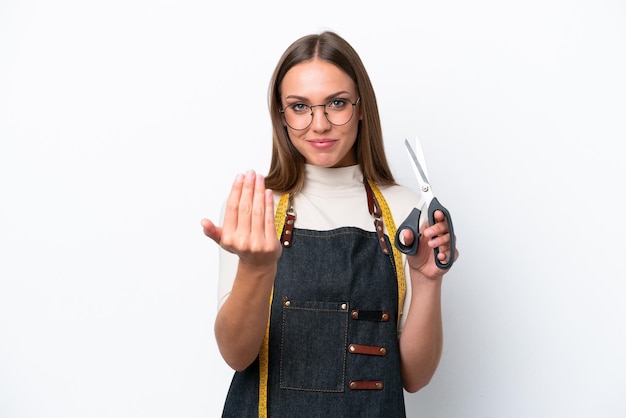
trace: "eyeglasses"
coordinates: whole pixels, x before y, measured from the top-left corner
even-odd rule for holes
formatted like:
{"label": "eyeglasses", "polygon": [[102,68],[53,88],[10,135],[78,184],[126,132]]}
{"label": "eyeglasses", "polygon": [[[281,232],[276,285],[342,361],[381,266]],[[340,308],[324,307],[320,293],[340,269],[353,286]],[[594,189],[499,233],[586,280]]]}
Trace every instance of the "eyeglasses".
{"label": "eyeglasses", "polygon": [[301,103],[296,103],[288,106],[284,109],[279,110],[284,116],[286,122],[289,127],[295,130],[305,130],[310,126],[313,120],[313,108],[318,107],[324,107],[324,114],[329,123],[335,126],[341,126],[347,124],[352,118],[354,114],[354,107],[360,103],[360,96],[354,103],[346,99],[332,99],[328,104],[308,105]]}

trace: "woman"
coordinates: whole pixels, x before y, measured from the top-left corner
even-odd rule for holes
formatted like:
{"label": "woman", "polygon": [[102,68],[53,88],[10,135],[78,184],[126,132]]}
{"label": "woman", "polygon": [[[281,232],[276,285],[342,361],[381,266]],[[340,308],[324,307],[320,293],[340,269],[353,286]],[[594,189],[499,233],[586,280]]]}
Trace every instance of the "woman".
{"label": "woman", "polygon": [[[392,244],[395,228],[420,202],[417,192],[396,184],[386,160],[375,94],[360,57],[347,42],[335,33],[326,32],[297,39],[283,54],[271,79],[269,103],[273,126],[273,149],[269,173],[265,177],[251,170],[237,176],[224,208],[221,228],[203,218],[204,233],[220,245],[220,304],[215,323],[215,334],[222,357],[236,371],[224,406],[224,416],[240,417],[255,416],[405,416],[403,388],[413,393],[428,383],[437,368],[442,351],[441,284],[444,272],[436,266],[432,249],[439,248],[438,258],[445,263],[458,256],[450,253],[450,236],[443,213],[436,211],[435,224],[423,227],[418,254],[404,257]],[[409,230],[404,232],[404,239],[409,245],[414,238]]]}

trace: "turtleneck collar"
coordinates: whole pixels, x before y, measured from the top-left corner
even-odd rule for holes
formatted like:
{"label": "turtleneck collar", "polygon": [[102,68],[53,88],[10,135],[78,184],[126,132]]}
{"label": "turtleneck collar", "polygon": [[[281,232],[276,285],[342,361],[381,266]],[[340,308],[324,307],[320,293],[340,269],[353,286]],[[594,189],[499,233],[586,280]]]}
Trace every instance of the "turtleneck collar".
{"label": "turtleneck collar", "polygon": [[354,190],[363,191],[363,176],[359,165],[335,168],[328,168],[305,164],[305,180],[302,191],[303,194],[311,194],[340,195]]}

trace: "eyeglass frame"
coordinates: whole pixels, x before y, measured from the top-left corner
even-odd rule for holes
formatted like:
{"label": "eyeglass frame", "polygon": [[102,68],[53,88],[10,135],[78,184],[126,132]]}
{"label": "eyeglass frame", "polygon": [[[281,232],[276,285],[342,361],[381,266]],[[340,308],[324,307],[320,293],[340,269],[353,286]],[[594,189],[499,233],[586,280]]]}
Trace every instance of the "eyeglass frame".
{"label": "eyeglass frame", "polygon": [[[286,124],[292,129],[297,131],[301,131],[305,130],[309,128],[313,122],[314,116],[313,108],[323,106],[324,108],[324,115],[326,119],[331,125],[336,126],[343,126],[347,124],[351,121],[354,116],[354,110],[356,106],[360,103],[361,98],[360,95],[354,103],[348,99],[348,101],[352,106],[352,113],[349,119],[345,122],[341,124],[336,124],[330,121],[328,117],[328,112],[326,112],[326,106],[330,105],[332,101],[338,99],[332,99],[326,104],[309,105],[303,104],[310,109],[311,120],[307,126],[303,128],[294,128],[287,122],[287,118],[285,115],[285,110],[287,109],[280,108],[279,111],[282,114]],[[286,107],[293,107],[295,104]]]}

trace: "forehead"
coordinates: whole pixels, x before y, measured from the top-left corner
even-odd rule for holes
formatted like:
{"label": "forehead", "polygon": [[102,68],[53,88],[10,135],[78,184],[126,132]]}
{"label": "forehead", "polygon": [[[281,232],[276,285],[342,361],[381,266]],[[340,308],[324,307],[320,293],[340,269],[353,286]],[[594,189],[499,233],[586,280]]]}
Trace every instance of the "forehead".
{"label": "forehead", "polygon": [[336,93],[341,92],[356,93],[356,88],[355,83],[345,72],[335,65],[329,62],[316,59],[297,64],[286,73],[281,84],[281,95],[283,98],[291,96],[296,96],[314,99],[317,98],[325,98]]}

